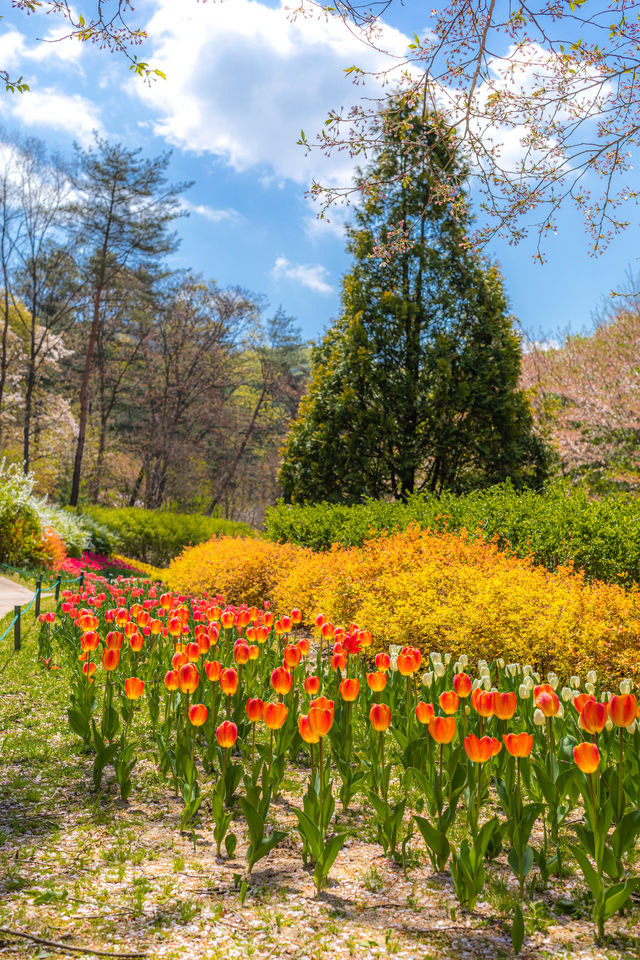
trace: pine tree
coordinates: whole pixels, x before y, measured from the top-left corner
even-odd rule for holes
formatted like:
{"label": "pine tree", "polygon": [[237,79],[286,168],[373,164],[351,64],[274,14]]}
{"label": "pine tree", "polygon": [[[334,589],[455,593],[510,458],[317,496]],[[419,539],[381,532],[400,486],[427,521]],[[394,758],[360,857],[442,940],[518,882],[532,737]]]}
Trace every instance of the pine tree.
{"label": "pine tree", "polygon": [[[348,233],[348,249],[355,261],[343,282],[343,311],[314,353],[310,386],[286,444],[280,476],[285,498],[297,501],[358,501],[365,497],[405,499],[413,493],[484,486],[510,478],[516,486],[538,484],[545,476],[546,448],[533,433],[531,412],[524,394],[518,390],[521,356],[520,343],[507,307],[499,271],[467,248],[463,240],[470,221],[464,190],[467,172],[442,132],[441,118],[420,119],[403,103],[395,103],[393,126],[381,115],[379,153],[361,177],[361,182],[387,182],[387,192],[366,196]],[[399,111],[411,125],[423,155],[419,176],[400,139]],[[461,200],[455,219],[438,199],[442,178],[454,179]],[[375,255],[380,240],[387,249],[395,234],[397,253],[386,260]]]}

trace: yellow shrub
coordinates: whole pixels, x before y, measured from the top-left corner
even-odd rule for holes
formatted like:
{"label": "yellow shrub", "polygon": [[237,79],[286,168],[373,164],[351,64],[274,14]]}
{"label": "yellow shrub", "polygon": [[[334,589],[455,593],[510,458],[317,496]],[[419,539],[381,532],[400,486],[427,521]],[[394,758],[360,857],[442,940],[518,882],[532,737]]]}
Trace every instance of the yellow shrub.
{"label": "yellow shrub", "polygon": [[163,574],[163,580],[171,590],[187,593],[206,593],[210,595],[222,594],[226,602],[234,604],[262,605],[266,601],[273,601],[278,582],[287,572],[290,566],[311,551],[258,539],[225,536],[212,539],[195,547],[187,548],[174,560]]}
{"label": "yellow shrub", "polygon": [[527,662],[544,671],[553,669],[561,676],[593,668],[612,679],[625,675],[640,677],[640,592],[601,582],[586,584],[581,574],[567,567],[552,573],[530,560],[515,557],[466,533],[434,533],[413,528],[374,539],[355,549],[334,548],[330,553],[314,553],[307,549],[261,541],[224,538],[187,550],[172,565],[164,578],[170,587],[186,592],[221,592],[229,602],[259,603],[268,598],[279,612],[300,605],[308,625],[321,609],[335,623],[354,621],[372,632],[376,649],[391,643],[419,645],[425,653],[434,650],[490,659]]}

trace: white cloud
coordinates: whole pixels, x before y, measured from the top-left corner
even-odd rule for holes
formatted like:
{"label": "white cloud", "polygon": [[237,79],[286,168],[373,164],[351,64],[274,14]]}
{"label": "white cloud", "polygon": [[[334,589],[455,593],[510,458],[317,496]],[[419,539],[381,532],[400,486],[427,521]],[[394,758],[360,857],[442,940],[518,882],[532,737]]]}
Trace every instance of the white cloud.
{"label": "white cloud", "polygon": [[334,292],[334,288],[327,282],[328,272],[323,265],[304,265],[291,263],[286,257],[278,257],[272,270],[272,275],[276,281],[283,277],[320,294],[327,295]]}
{"label": "white cloud", "polygon": [[234,208],[222,209],[216,209],[204,204],[197,204],[185,199],[181,201],[182,209],[189,213],[197,215],[214,222],[219,222],[238,218],[240,215]]}
{"label": "white cloud", "polygon": [[[262,167],[262,174],[306,185],[315,177],[343,183],[350,175],[354,164],[346,152],[337,154],[329,160],[314,151],[309,157],[296,143],[303,128],[310,139],[323,125],[330,106],[351,105],[359,99],[360,91],[345,75],[345,69],[355,63],[367,70],[389,68],[389,57],[362,44],[337,18],[299,17],[292,22],[284,6],[270,7],[254,0],[239,0],[222,4],[182,3],[178,17],[174,0],[156,0],[156,11],[146,28],[155,45],[148,58],[167,74],[167,80],[128,88],[146,100],[158,116],[154,131],[182,149],[219,156],[239,171]],[[400,59],[406,54],[408,40],[400,31],[384,26],[381,43]],[[367,85],[366,96],[375,96],[382,88]]]}
{"label": "white cloud", "polygon": [[33,91],[12,97],[0,97],[0,114],[27,127],[48,127],[65,131],[81,142],[89,140],[94,130],[102,133],[103,129],[98,106],[85,98],[77,94],[70,95],[58,93],[50,89]]}

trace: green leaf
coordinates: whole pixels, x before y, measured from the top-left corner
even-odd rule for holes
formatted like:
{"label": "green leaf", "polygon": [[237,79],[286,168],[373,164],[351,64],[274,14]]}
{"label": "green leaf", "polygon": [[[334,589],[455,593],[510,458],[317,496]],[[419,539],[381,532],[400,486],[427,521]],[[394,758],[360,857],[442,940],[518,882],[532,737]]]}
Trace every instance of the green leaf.
{"label": "green leaf", "polygon": [[432,826],[426,818],[419,816],[414,816],[414,819],[422,835],[428,849],[434,851],[439,864],[445,864],[450,852],[450,845],[446,835],[442,833]]}
{"label": "green leaf", "polygon": [[578,863],[585,879],[596,901],[602,896],[602,883],[595,869],[592,865],[585,852],[580,848],[574,845],[570,845],[570,850]]}
{"label": "green leaf", "polygon": [[607,889],[604,898],[604,919],[605,921],[619,911],[624,905],[640,882],[640,877],[632,877]]}
{"label": "green leaf", "polygon": [[519,904],[516,904],[512,923],[511,936],[514,952],[517,956],[521,952],[524,941],[525,933],[525,928],[523,915]]}

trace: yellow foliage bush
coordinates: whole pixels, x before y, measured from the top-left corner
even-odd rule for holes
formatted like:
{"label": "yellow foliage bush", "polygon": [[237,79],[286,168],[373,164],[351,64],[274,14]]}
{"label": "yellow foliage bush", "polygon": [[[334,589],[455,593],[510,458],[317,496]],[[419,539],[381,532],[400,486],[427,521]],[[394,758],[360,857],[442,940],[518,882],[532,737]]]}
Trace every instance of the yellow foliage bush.
{"label": "yellow foliage bush", "polygon": [[163,581],[172,591],[211,595],[222,594],[226,602],[237,605],[242,603],[261,606],[266,601],[274,601],[278,583],[287,573],[291,565],[313,555],[311,551],[286,544],[278,544],[259,539],[222,536],[184,550],[163,573]]}
{"label": "yellow foliage bush", "polygon": [[391,643],[419,645],[425,653],[431,650],[495,659],[530,663],[542,671],[553,669],[561,676],[594,668],[607,677],[633,676],[640,679],[640,591],[597,581],[587,584],[580,573],[567,566],[552,573],[530,560],[516,557],[467,533],[434,533],[410,527],[405,531],[384,535],[353,549],[335,547],[330,553],[314,553],[308,549],[256,540],[221,538],[185,551],[171,566],[164,578],[168,585],[183,592],[221,592],[228,602],[260,603],[267,598],[280,613],[296,605],[302,608],[308,626],[320,610],[336,623],[356,622],[372,632],[376,650]]}

